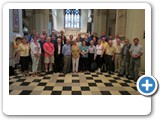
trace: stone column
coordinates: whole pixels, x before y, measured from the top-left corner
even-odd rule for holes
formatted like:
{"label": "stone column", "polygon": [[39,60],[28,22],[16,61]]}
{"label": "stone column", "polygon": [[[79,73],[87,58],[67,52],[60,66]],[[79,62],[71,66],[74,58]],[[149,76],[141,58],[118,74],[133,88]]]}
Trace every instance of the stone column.
{"label": "stone column", "polygon": [[116,20],[115,33],[117,33],[121,36],[119,37],[125,37],[126,33],[126,14],[127,12],[126,11],[128,10],[124,9],[118,9],[116,12]]}
{"label": "stone column", "polygon": [[45,29],[49,36],[49,31],[48,27],[49,23],[49,9],[44,9],[43,12],[44,10],[43,16],[43,20],[44,18],[43,23],[43,28],[41,29]]}
{"label": "stone column", "polygon": [[133,43],[133,39],[137,37],[138,38],[139,38],[141,46],[142,44],[143,46],[144,53],[143,56],[141,58],[141,66],[140,70],[143,71],[145,70],[145,40],[144,36],[145,28],[145,10],[141,9],[134,10],[130,9],[132,10],[127,10],[127,15],[126,30],[126,39],[127,37],[130,41],[130,43]]}
{"label": "stone column", "polygon": [[107,10],[105,9],[99,10],[101,9],[95,9],[94,11],[93,26],[93,31],[97,32],[98,36],[100,36],[103,31],[107,32],[106,31],[107,23],[106,25],[107,21],[107,15],[108,17],[107,12]]}
{"label": "stone column", "polygon": [[40,33],[41,34],[42,34],[42,30],[45,29],[48,34],[48,30],[49,16],[49,10],[47,9],[37,9],[35,12],[35,27],[36,31]]}

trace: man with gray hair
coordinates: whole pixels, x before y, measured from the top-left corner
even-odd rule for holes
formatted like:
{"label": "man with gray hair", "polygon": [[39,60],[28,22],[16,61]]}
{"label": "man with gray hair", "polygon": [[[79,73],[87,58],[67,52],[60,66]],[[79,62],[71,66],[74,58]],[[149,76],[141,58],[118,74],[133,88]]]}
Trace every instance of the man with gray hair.
{"label": "man with gray hair", "polygon": [[131,47],[129,51],[130,51],[131,58],[130,62],[130,66],[129,71],[130,69],[130,79],[134,79],[135,83],[137,81],[139,77],[139,73],[140,63],[141,57],[143,54],[143,49],[142,45],[139,44],[139,39],[138,38],[134,38],[133,41],[134,43]]}
{"label": "man with gray hair", "polygon": [[40,72],[44,72],[45,68],[44,67],[44,51],[43,46],[45,42],[45,36],[42,35],[41,34],[39,43],[41,48],[41,53],[38,67],[38,71]]}
{"label": "man with gray hair", "polygon": [[123,77],[123,75],[126,75],[126,78],[128,78],[129,72],[130,56],[130,54],[129,50],[131,46],[131,44],[130,44],[128,39],[125,39],[124,41],[124,45],[121,51],[122,65],[121,63],[120,73],[118,75],[119,77]]}
{"label": "man with gray hair", "polygon": [[44,57],[45,55],[45,72],[48,73],[48,69],[49,67],[49,72],[51,72],[53,68],[52,69],[52,64],[54,64],[54,52],[55,50],[54,45],[55,44],[51,43],[51,38],[49,37],[47,37],[46,41],[43,46],[43,48],[45,53]]}
{"label": "man with gray hair", "polygon": [[71,40],[67,39],[66,42],[66,43],[62,48],[62,53],[64,56],[64,62],[63,73],[65,74],[70,72],[70,68],[71,58],[71,46],[69,41]]}

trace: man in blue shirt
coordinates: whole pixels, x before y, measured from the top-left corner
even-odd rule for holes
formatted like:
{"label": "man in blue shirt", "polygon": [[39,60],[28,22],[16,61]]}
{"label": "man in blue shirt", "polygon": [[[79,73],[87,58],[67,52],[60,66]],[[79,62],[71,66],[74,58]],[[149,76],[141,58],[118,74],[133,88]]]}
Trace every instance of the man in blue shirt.
{"label": "man in blue shirt", "polygon": [[65,74],[70,72],[70,68],[71,58],[71,46],[69,41],[71,40],[67,39],[66,42],[66,43],[62,48],[62,53],[64,56],[64,62],[63,73]]}

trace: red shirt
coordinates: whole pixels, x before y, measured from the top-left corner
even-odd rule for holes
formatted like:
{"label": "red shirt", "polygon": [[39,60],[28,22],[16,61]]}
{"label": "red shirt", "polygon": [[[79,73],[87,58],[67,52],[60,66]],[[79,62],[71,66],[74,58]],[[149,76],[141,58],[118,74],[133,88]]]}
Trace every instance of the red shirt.
{"label": "red shirt", "polygon": [[[44,42],[43,49],[48,51],[50,53],[54,53],[54,44],[50,42],[48,43],[47,41],[45,44]],[[48,57],[49,55],[49,54],[45,52],[45,57]]]}

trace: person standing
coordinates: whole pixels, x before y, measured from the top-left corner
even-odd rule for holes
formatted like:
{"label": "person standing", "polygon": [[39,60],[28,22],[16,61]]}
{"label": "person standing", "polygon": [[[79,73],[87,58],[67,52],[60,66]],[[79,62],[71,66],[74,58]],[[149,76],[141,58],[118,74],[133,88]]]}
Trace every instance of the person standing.
{"label": "person standing", "polygon": [[76,42],[76,40],[73,40],[73,44],[71,48],[72,56],[72,72],[78,72],[79,60],[80,53],[80,49]]}
{"label": "person standing", "polygon": [[76,40],[77,45],[80,47],[82,46],[82,42],[81,42],[79,37],[77,37]]}
{"label": "person standing", "polygon": [[80,63],[82,64],[79,64],[83,67],[81,68],[82,72],[89,70],[88,69],[88,46],[86,46],[86,42],[84,41],[82,41],[82,46],[80,47],[81,53],[81,62]]}
{"label": "person standing", "polygon": [[108,72],[110,75],[113,68],[113,63],[114,65],[113,61],[114,63],[115,52],[115,48],[112,44],[112,40],[109,40],[108,42],[108,46],[105,51],[105,54],[106,66]]}
{"label": "person standing", "polygon": [[43,46],[45,42],[45,36],[42,35],[41,34],[39,43],[41,47],[41,53],[40,57],[39,64],[38,68],[40,72],[44,72],[45,71],[44,60],[44,51]]}
{"label": "person standing", "polygon": [[55,50],[54,45],[51,41],[51,39],[52,38],[48,37],[47,36],[46,41],[43,46],[43,48],[45,53],[44,57],[45,55],[45,71],[47,75],[49,69],[49,72],[52,72],[53,69],[52,66],[54,63],[54,52]]}
{"label": "person standing", "polygon": [[91,70],[93,72],[91,68],[91,66],[94,61],[94,56],[96,49],[96,48],[93,43],[93,39],[92,41],[91,39],[90,44],[88,48],[88,59],[89,65],[88,63],[89,68],[88,66],[90,72]]}
{"label": "person standing", "polygon": [[[106,37],[101,37],[103,47],[104,51],[108,46],[108,43],[106,41]],[[102,62],[102,70],[105,71],[106,69],[106,63],[105,58],[103,53]],[[102,35],[105,36],[105,32],[103,32]]]}
{"label": "person standing", "polygon": [[31,52],[32,64],[32,70],[33,74],[32,72],[33,77],[36,75],[38,75],[37,70],[40,56],[41,52],[41,47],[38,41],[37,42],[37,37],[35,36],[33,36],[33,42],[30,43]]}
{"label": "person standing", "polygon": [[57,39],[55,35],[51,35],[51,42],[55,45],[57,43]]}
{"label": "person standing", "polygon": [[21,65],[21,69],[23,76],[29,76],[29,72],[28,74],[29,70],[29,44],[27,42],[26,38],[22,38],[22,44],[21,42],[18,46],[18,58],[19,62]]}
{"label": "person standing", "polygon": [[65,74],[70,72],[70,68],[71,58],[71,46],[69,41],[71,40],[67,39],[66,43],[62,48],[62,53],[64,56],[64,62],[63,73]]}
{"label": "person standing", "polygon": [[98,44],[96,46],[95,58],[97,65],[98,68],[97,71],[99,74],[101,71],[102,63],[102,59],[104,51],[104,49],[100,38],[98,41]]}
{"label": "person standing", "polygon": [[57,72],[61,72],[62,70],[62,62],[63,64],[62,57],[63,59],[62,51],[62,47],[61,38],[57,38],[57,41],[55,45],[55,55],[54,53],[55,61],[55,66],[56,70],[55,71]]}
{"label": "person standing", "polygon": [[106,34],[106,32],[102,32],[102,34],[101,34],[100,38],[101,40],[104,36],[106,42],[108,42],[109,38]]}
{"label": "person standing", "polygon": [[114,59],[115,67],[115,72],[118,72],[119,74],[122,60],[121,52],[123,45],[121,44],[121,40],[119,39],[118,38],[116,42],[118,43],[115,45],[115,50],[116,48],[115,53],[115,61]]}
{"label": "person standing", "polygon": [[93,39],[93,43],[96,47],[97,43],[96,37],[93,37],[92,41]]}
{"label": "person standing", "polygon": [[119,38],[119,34],[117,32],[115,35],[115,39],[112,40],[112,45],[115,47],[117,43],[117,39],[121,39]]}
{"label": "person standing", "polygon": [[61,40],[62,45],[66,44],[66,36],[64,35],[64,31],[62,29],[60,32],[60,36],[58,36],[62,39]]}
{"label": "person standing", "polygon": [[129,72],[130,56],[130,54],[129,50],[131,46],[131,44],[130,44],[128,39],[127,39],[125,40],[124,41],[124,45],[121,51],[122,61],[121,70],[120,68],[120,73],[118,75],[119,77],[123,77],[124,73],[126,76],[126,78],[128,78]]}
{"label": "person standing", "polygon": [[130,78],[128,79],[134,79],[134,81],[137,81],[139,77],[139,73],[140,63],[141,57],[143,54],[143,49],[142,45],[139,44],[139,39],[138,38],[134,38],[133,41],[134,43],[131,47],[129,51],[131,56],[130,63],[130,69],[129,67],[130,73]]}

